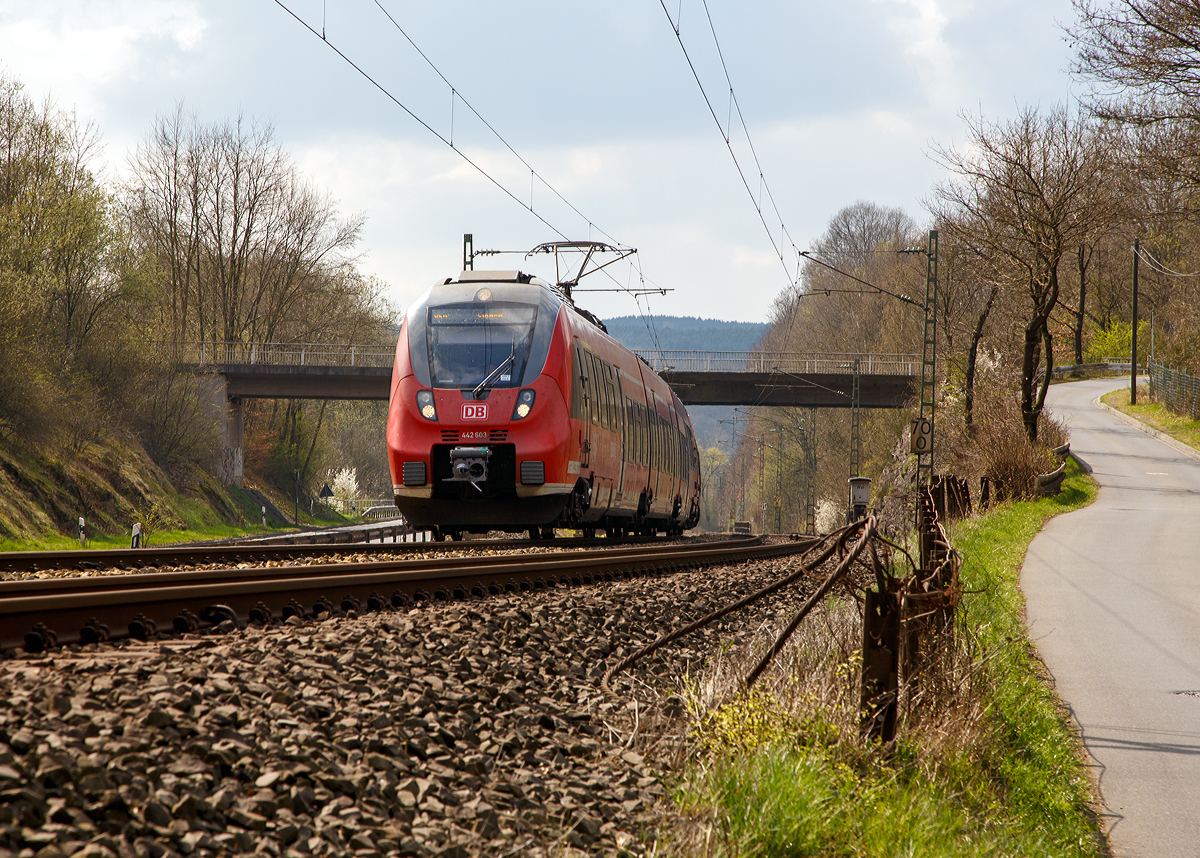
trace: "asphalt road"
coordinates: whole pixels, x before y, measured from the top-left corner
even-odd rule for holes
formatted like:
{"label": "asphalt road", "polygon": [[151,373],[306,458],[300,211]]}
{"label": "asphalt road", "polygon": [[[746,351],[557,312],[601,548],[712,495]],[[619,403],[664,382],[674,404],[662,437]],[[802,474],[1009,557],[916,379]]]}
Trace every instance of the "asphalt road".
{"label": "asphalt road", "polygon": [[1079,724],[1099,782],[1114,853],[1118,858],[1149,858],[1153,856],[1200,856],[1200,462],[1091,404],[1102,393],[1122,386],[1119,380],[1107,379],[1052,386],[1046,404],[1069,425],[1072,450],[1090,465],[1101,488],[1095,504],[1051,521],[1032,543],[1021,573],[1030,633]]}

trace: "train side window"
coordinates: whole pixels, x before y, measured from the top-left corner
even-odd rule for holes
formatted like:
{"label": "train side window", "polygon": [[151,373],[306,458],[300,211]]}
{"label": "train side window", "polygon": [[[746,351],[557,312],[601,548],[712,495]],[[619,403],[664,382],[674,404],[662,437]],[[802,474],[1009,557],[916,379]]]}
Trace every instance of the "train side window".
{"label": "train side window", "polygon": [[668,471],[673,477],[676,473],[675,460],[674,427],[671,418],[670,410],[665,425],[665,431],[667,444],[668,464]]}
{"label": "train side window", "polygon": [[606,423],[605,416],[605,400],[604,385],[602,369],[602,362],[598,357],[593,354],[592,357],[594,369],[594,374],[595,404],[593,410],[594,423],[599,426],[604,427]]}
{"label": "train side window", "polygon": [[594,424],[601,427],[605,426],[604,412],[605,408],[605,401],[604,384],[601,360],[593,354],[592,359],[594,371],[593,378],[594,399],[593,412],[593,420]]}
{"label": "train side window", "polygon": [[604,365],[604,372],[606,391],[606,396],[608,427],[615,431],[618,429],[617,403],[615,386],[613,378],[613,367],[606,362]]}
{"label": "train side window", "polygon": [[588,380],[590,411],[589,421],[595,425],[599,425],[600,411],[599,380],[596,372],[594,355],[589,351],[585,350],[583,354],[585,366],[585,374]]}
{"label": "train side window", "polygon": [[643,409],[642,413],[644,437],[646,445],[645,452],[646,461],[645,462],[646,467],[653,468],[654,460],[654,447],[652,413],[648,403]]}
{"label": "train side window", "polygon": [[634,430],[635,423],[634,420],[634,403],[629,396],[625,396],[625,439],[626,449],[625,456],[626,460],[633,462],[637,462],[637,434]]}
{"label": "train side window", "polygon": [[654,421],[654,470],[662,470],[662,417],[659,413],[658,403],[654,402],[654,410],[650,411],[650,416]]}
{"label": "train side window", "polygon": [[626,419],[627,411],[624,406],[625,398],[622,387],[620,369],[614,366],[613,370],[614,384],[614,429],[624,436],[627,430],[627,423]]}
{"label": "train side window", "polygon": [[651,400],[647,405],[646,418],[646,429],[648,448],[647,466],[653,470],[656,466],[656,445],[653,403]]}
{"label": "train side window", "polygon": [[634,432],[637,439],[636,443],[637,447],[637,456],[636,463],[642,466],[646,466],[646,444],[643,425],[644,421],[643,414],[643,406],[639,403],[635,402],[633,407],[634,411]]}
{"label": "train side window", "polygon": [[600,401],[601,406],[600,413],[600,424],[607,429],[611,429],[610,410],[610,393],[608,381],[608,367],[607,363],[601,359],[597,359],[598,379],[598,385],[601,392]]}
{"label": "train side window", "polygon": [[571,419],[582,419],[582,405],[584,394],[579,346],[575,345],[573,352],[573,370],[570,415]]}
{"label": "train side window", "polygon": [[582,419],[589,423],[593,423],[592,413],[595,408],[595,381],[590,352],[582,348],[580,352],[581,368],[581,378],[584,395],[584,400],[581,404]]}
{"label": "train side window", "polygon": [[651,401],[645,407],[643,412],[644,424],[644,429],[646,444],[646,465],[649,469],[654,467],[655,455],[653,414]]}
{"label": "train side window", "polygon": [[604,369],[604,402],[605,406],[604,413],[605,425],[612,430],[616,430],[617,426],[617,402],[613,395],[612,382],[612,364],[605,360]]}
{"label": "train side window", "polygon": [[674,424],[669,424],[670,437],[671,441],[670,447],[671,453],[671,471],[674,476],[678,477],[680,473],[679,462],[679,454],[678,431]]}

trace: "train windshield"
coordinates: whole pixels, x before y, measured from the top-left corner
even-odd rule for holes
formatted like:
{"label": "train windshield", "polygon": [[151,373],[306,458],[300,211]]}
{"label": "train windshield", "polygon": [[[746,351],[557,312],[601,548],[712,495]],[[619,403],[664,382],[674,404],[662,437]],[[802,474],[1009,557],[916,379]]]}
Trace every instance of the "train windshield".
{"label": "train windshield", "polygon": [[528,358],[539,307],[528,304],[489,302],[473,302],[469,304],[444,305],[428,309],[427,332],[430,370],[434,387],[474,388],[487,378],[489,387],[516,387],[520,385]]}

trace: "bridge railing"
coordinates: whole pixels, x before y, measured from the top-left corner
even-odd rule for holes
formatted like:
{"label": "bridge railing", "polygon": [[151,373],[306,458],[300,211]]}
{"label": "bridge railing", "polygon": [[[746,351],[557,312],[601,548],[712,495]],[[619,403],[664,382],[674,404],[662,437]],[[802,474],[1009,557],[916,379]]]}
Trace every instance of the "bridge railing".
{"label": "bridge railing", "polygon": [[[920,356],[911,354],[849,354],[777,352],[765,351],[755,352],[641,349],[635,351],[657,372],[668,370],[680,372],[742,372],[807,374],[811,373],[846,374],[852,371],[854,359],[859,359],[860,373],[868,375],[915,375],[920,373]],[[173,357],[177,362],[202,365],[256,365],[389,367],[394,361],[395,345],[383,345],[290,343],[245,343],[201,342],[170,345]]]}
{"label": "bridge railing", "polygon": [[353,518],[359,517],[376,520],[402,517],[396,506],[393,499],[348,499],[329,497],[321,499],[326,505],[344,515]]}
{"label": "bridge railing", "polygon": [[773,372],[803,374],[815,373],[844,374],[852,372],[854,359],[858,359],[860,373],[870,375],[919,375],[921,364],[919,356],[908,354],[847,354],[775,352],[696,351],[642,349],[634,351],[657,372],[668,370],[679,372],[745,372],[768,373]]}
{"label": "bridge railing", "polygon": [[255,365],[391,367],[395,356],[395,345],[284,343],[247,343],[202,342],[175,344],[169,346],[177,362],[204,365]]}

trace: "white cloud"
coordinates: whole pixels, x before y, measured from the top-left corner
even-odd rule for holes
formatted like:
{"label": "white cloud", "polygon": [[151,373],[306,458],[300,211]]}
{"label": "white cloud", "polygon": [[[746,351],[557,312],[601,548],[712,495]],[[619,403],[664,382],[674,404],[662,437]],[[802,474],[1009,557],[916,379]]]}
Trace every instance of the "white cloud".
{"label": "white cloud", "polygon": [[[10,0],[0,10],[0,58],[37,96],[50,89],[60,104],[96,121],[117,167],[124,148],[180,99],[206,123],[238,113],[274,121],[280,141],[315,184],[330,191],[343,211],[366,213],[364,268],[392,284],[396,303],[405,304],[436,279],[459,270],[462,232],[474,232],[477,247],[526,248],[557,236],[389,102],[273,4],[228,0]],[[546,0],[510,9],[470,0],[465,5],[392,3],[421,45],[548,182],[583,212],[583,219],[536,182],[532,192],[536,211],[569,237],[604,238],[588,220],[620,242],[637,246],[648,278],[676,292],[650,300],[656,312],[761,320],[787,279],[661,14],[627,0],[606,7],[607,22],[581,21]],[[988,0],[848,0],[843,4],[735,6],[712,9],[763,168],[793,240],[803,249],[839,208],[861,198],[903,207],[921,220],[920,201],[940,174],[924,150],[959,133],[958,109],[983,104],[991,116],[1062,90],[1066,50],[1052,24],[1070,1]],[[451,102],[443,87],[372,10],[330,3],[330,20],[341,46],[363,61],[419,115],[448,134]],[[455,143],[526,203],[530,194],[529,171],[461,109],[455,115]],[[559,43],[570,33],[573,63],[534,49],[513,62],[515,39],[539,46]],[[595,293],[587,301],[604,316],[636,311],[629,298]],[[713,59],[702,52],[701,6],[687,1],[698,60]],[[715,94],[726,87],[719,64],[703,68]],[[320,22],[321,3],[297,0],[307,20]],[[633,40],[626,54],[612,51],[617,38]],[[503,258],[496,264],[511,267],[540,264]],[[614,277],[628,283],[631,270],[614,268]]]}
{"label": "white cloud", "polygon": [[907,57],[924,85],[926,96],[930,103],[939,106],[960,104],[964,79],[959,66],[959,53],[947,43],[945,36],[948,24],[953,16],[948,8],[950,4],[936,0],[872,0],[877,5],[892,9],[894,14],[887,16],[889,30],[899,37],[903,56]]}
{"label": "white cloud", "polygon": [[138,46],[148,40],[167,41],[179,51],[196,51],[200,46],[207,23],[195,4],[165,0],[147,0],[140,2],[65,0],[59,2],[30,0],[6,3],[0,14],[0,54],[8,71],[17,75],[33,93],[50,92],[60,98],[68,97],[81,114],[95,117],[102,112],[108,91],[126,78],[147,74],[145,56]]}
{"label": "white cloud", "polygon": [[[656,285],[676,290],[654,301],[658,312],[760,321],[789,280],[719,139],[633,139],[606,146],[536,149],[523,153],[562,193],[617,240],[640,248],[642,269]],[[333,136],[300,151],[298,164],[339,200],[345,211],[367,211],[365,268],[393,285],[396,304],[406,304],[438,278],[455,274],[461,257],[461,233],[474,232],[477,248],[521,249],[556,237],[447,149],[376,138]],[[759,135],[759,153],[765,165],[773,166],[772,187],[792,237],[803,250],[836,210],[860,198],[905,207],[920,221],[924,214],[915,203],[937,177],[938,168],[921,154],[927,127],[900,113],[866,110],[859,114],[780,124]],[[529,177],[505,149],[472,150],[469,156],[505,182],[519,199],[528,195]],[[587,224],[540,186],[534,192],[535,208],[571,238],[588,237]],[[602,315],[625,315],[638,309],[627,296],[596,294],[586,300]],[[552,274],[519,257],[496,267],[523,267],[545,276]],[[616,266],[613,275],[623,283],[631,276],[628,268]],[[777,226],[769,219],[776,242],[780,241]]]}

